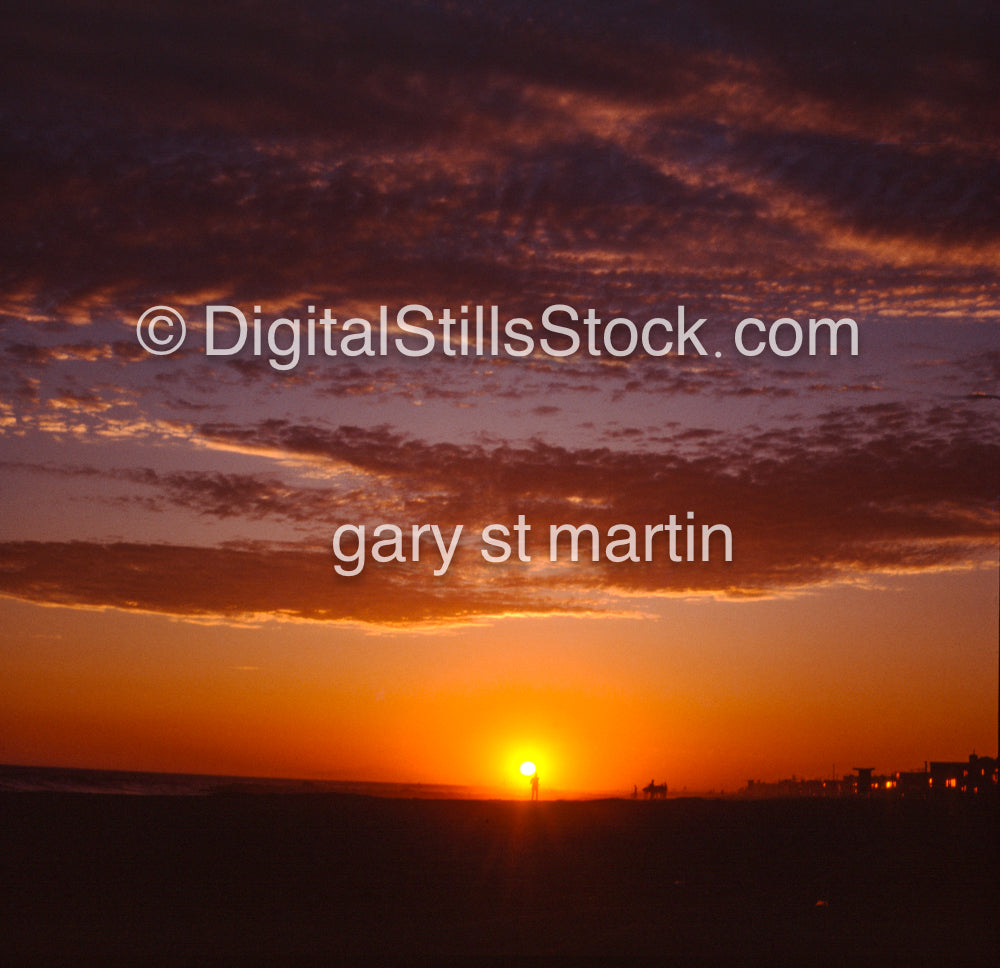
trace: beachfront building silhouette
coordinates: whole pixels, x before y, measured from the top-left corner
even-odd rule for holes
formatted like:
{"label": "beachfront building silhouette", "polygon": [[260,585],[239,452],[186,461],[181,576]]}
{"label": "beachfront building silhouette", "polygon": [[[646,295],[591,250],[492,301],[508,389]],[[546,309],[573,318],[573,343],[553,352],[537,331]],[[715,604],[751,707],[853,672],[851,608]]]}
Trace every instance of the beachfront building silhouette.
{"label": "beachfront building silhouette", "polygon": [[858,773],[856,792],[858,796],[870,796],[874,785],[877,789],[877,781],[873,781],[874,767],[855,767],[854,770]]}
{"label": "beachfront building silhouette", "polygon": [[977,756],[974,752],[966,761],[934,761],[924,764],[923,769],[876,774],[873,767],[854,768],[854,774],[832,779],[810,779],[796,778],[767,782],[751,779],[736,795],[742,798],[810,797],[916,798],[962,796],[1000,797],[1000,762],[999,758]]}
{"label": "beachfront building silhouette", "polygon": [[934,792],[949,791],[970,794],[996,794],[1000,777],[998,769],[998,758],[980,757],[973,752],[965,762],[931,762],[929,769],[929,788]]}

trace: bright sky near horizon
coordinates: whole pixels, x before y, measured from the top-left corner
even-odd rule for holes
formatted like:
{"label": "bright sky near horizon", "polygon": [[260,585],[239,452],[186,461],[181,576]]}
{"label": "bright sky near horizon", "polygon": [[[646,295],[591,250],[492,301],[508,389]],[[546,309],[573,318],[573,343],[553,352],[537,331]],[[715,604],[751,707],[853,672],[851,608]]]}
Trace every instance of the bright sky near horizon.
{"label": "bright sky near horizon", "polygon": [[[0,460],[4,481],[0,536],[0,763],[462,784],[526,791],[519,764],[534,760],[544,789],[628,791],[654,777],[677,789],[735,788],[747,779],[900,769],[997,750],[1000,217],[1000,77],[987,4],[931,5],[920,20],[893,6],[714,2],[695,9],[648,4],[486,2],[451,6],[393,0],[331,10],[300,0],[269,11],[250,3],[136,5],[45,0],[18,5],[0,48],[15,78],[4,98],[3,274],[0,278]],[[706,319],[684,355],[449,356],[307,356],[279,371],[288,327],[269,350],[267,328],[278,317],[378,318],[410,303],[439,312],[483,305],[536,322],[557,303],[610,319]],[[550,526],[688,523],[730,527],[733,561],[672,561],[664,542],[651,562],[547,560]],[[367,562],[361,575],[337,575],[330,542],[343,525],[382,524],[464,526],[445,574],[431,536],[419,562]],[[855,319],[859,353],[742,356],[734,336],[742,318]],[[262,354],[206,355],[206,305],[231,305],[263,320]],[[162,303],[186,317],[187,342],[171,356],[146,353],[135,335],[140,313]],[[489,523],[513,527],[525,515],[531,561],[486,562],[478,536]]]}

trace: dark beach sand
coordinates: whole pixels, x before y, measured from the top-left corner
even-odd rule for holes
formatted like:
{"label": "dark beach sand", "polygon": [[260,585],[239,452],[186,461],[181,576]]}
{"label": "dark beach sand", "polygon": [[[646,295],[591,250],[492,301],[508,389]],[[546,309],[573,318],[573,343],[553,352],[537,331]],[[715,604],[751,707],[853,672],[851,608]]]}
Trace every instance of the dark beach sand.
{"label": "dark beach sand", "polygon": [[998,879],[995,806],[981,801],[621,801],[525,803],[441,800],[398,800],[327,794],[233,794],[193,797],[13,793],[0,795],[0,965],[50,965],[574,964],[645,963],[688,965],[997,965]]}

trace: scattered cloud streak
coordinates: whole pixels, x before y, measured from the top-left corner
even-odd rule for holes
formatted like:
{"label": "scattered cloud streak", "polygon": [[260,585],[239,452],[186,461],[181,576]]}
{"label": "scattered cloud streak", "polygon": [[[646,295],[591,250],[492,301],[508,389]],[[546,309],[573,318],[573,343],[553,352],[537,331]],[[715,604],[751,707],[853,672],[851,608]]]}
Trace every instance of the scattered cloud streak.
{"label": "scattered cloud streak", "polygon": [[[196,616],[274,613],[296,618],[394,624],[467,620],[471,616],[562,611],[615,611],[630,595],[766,595],[883,572],[974,567],[991,558],[997,522],[990,470],[1000,466],[1000,443],[979,438],[977,422],[965,413],[936,411],[922,421],[900,407],[877,406],[828,413],[817,429],[763,432],[742,443],[707,435],[708,449],[699,455],[599,449],[573,451],[540,443],[528,448],[430,445],[382,428],[335,428],[278,421],[242,428],[209,425],[199,429],[206,439],[237,447],[249,442],[264,451],[352,472],[367,485],[353,488],[291,486],[270,476],[140,470],[108,472],[143,491],[127,499],[155,512],[174,506],[201,517],[305,524],[328,543],[294,548],[203,548],[139,544],[6,543],[1,581],[3,592],[37,601],[135,608]],[[570,568],[549,565],[548,528],[557,524],[594,524],[603,536],[615,524],[645,525],[684,520],[690,510],[699,524],[728,524],[735,538],[732,563],[671,562],[662,537],[649,563],[581,562]],[[369,562],[362,577],[336,576],[328,539],[341,524],[383,524],[465,527],[465,539],[450,575],[434,578],[429,562],[387,565]],[[485,565],[478,536],[487,523],[514,524],[521,513],[532,528],[532,564]],[[97,472],[81,468],[62,472],[90,476]]]}

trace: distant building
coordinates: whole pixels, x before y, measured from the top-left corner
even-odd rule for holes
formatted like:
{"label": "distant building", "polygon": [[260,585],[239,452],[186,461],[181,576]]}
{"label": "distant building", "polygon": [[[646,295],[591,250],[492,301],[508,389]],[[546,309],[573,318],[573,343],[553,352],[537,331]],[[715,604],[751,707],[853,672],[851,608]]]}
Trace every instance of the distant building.
{"label": "distant building", "polygon": [[856,783],[856,793],[861,796],[870,796],[873,790],[878,788],[878,781],[873,779],[874,767],[859,768],[855,767],[854,770],[858,775]]}
{"label": "distant building", "polygon": [[998,786],[998,767],[996,758],[982,757],[972,754],[966,762],[930,762],[930,789],[934,794],[951,791],[969,794],[996,794]]}
{"label": "distant building", "polygon": [[854,775],[845,776],[840,779],[808,780],[795,777],[769,782],[750,779],[736,795],[740,797],[757,799],[795,797],[922,797],[953,794],[997,796],[1000,790],[997,759],[972,754],[967,761],[925,763],[923,770],[897,772],[886,775],[876,775],[874,767],[855,768]]}
{"label": "distant building", "polygon": [[897,773],[895,790],[899,796],[908,797],[906,796],[917,797],[927,796],[931,789],[931,775],[926,768],[922,771],[905,771]]}

